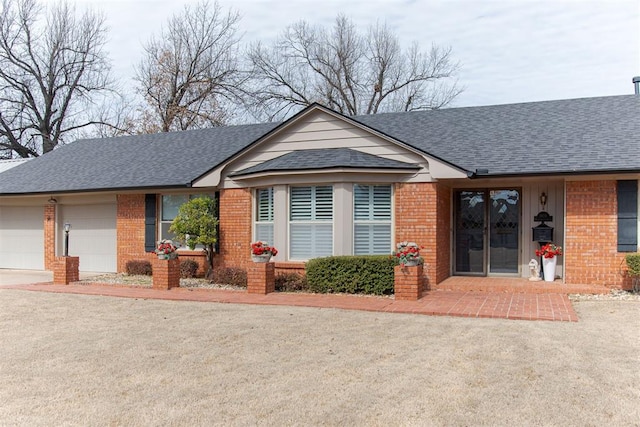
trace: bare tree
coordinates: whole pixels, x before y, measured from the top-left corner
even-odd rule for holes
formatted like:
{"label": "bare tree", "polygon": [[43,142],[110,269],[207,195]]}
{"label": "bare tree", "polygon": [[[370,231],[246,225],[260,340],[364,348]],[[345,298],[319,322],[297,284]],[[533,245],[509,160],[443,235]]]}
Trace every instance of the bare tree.
{"label": "bare tree", "polygon": [[0,15],[0,150],[22,157],[33,157],[49,152],[87,126],[104,124],[101,119],[92,118],[89,112],[99,98],[109,92],[109,64],[103,49],[106,39],[104,19],[101,15],[88,11],[78,16],[75,8],[66,3],[57,3],[45,11],[35,0],[3,0]]}
{"label": "bare tree", "polygon": [[185,6],[183,13],[172,17],[158,38],[152,38],[144,47],[145,55],[138,67],[136,79],[139,85],[138,89],[146,104],[141,114],[141,132],[159,132],[222,125],[228,121],[229,110],[223,104],[239,99],[243,76],[239,68],[237,27],[240,17],[238,13],[230,11],[225,13],[217,2],[202,1],[193,7]]}
{"label": "bare tree", "polygon": [[366,35],[360,34],[351,20],[343,16],[338,16],[333,27],[329,30],[302,21],[287,28],[280,39],[269,48],[257,43],[250,47],[248,56],[253,68],[253,96],[258,110],[270,119],[286,117],[300,108],[318,102],[347,115],[370,114],[381,112],[441,108],[451,102],[462,90],[456,86],[455,76],[460,64],[452,60],[451,48],[443,48],[433,45],[429,51],[423,53],[416,44],[405,50],[401,48],[398,38],[386,25],[378,24],[371,27]]}

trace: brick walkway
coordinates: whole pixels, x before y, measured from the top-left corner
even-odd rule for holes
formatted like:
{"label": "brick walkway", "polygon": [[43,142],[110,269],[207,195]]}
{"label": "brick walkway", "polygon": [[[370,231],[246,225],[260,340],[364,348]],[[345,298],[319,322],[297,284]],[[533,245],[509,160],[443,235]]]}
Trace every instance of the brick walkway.
{"label": "brick walkway", "polygon": [[267,305],[296,306],[415,314],[529,320],[571,321],[576,322],[578,318],[567,295],[559,293],[534,293],[459,291],[438,290],[427,292],[419,301],[397,301],[392,298],[370,296],[305,294],[299,293],[272,293],[265,295],[249,294],[241,291],[178,288],[164,290],[95,284],[87,285],[54,285],[50,283],[38,283],[34,284],[1,286],[0,289],[19,289],[33,291],[80,294],[145,299]]}

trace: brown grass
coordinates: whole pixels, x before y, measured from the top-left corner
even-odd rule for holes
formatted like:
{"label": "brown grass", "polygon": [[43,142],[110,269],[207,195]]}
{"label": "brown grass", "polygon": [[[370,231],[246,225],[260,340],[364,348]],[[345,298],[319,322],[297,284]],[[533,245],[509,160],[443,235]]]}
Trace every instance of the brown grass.
{"label": "brown grass", "polygon": [[575,304],[581,321],[572,323],[453,318],[319,309],[123,299],[0,289],[0,424],[5,425],[389,425],[608,425],[637,426],[640,415],[640,303],[631,301],[582,301]]}

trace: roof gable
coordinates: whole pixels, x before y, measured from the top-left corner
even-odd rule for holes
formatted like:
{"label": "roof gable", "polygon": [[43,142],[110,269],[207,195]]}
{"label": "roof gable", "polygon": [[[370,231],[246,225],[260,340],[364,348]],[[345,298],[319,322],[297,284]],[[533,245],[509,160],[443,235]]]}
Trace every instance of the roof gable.
{"label": "roof gable", "polygon": [[381,169],[414,171],[419,170],[420,166],[377,156],[345,148],[331,148],[329,149],[312,149],[300,151],[294,151],[264,162],[252,167],[233,173],[234,177],[259,173],[291,171],[306,171],[341,168],[352,169]]}

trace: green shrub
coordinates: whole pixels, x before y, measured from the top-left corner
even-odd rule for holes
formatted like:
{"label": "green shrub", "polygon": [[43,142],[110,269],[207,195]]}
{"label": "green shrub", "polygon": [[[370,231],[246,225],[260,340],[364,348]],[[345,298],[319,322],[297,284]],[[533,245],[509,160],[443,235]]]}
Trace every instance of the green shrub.
{"label": "green shrub", "polygon": [[628,254],[624,257],[628,268],[628,274],[633,277],[640,277],[640,253],[635,253],[631,254]]}
{"label": "green shrub", "polygon": [[192,278],[196,277],[199,265],[195,260],[189,259],[184,260],[180,261],[180,278]]}
{"label": "green shrub", "polygon": [[309,291],[323,293],[356,293],[381,295],[393,293],[394,285],[394,259],[387,255],[378,255],[374,256],[341,256],[311,259],[306,265],[306,277]]}
{"label": "green shrub", "polygon": [[212,274],[211,279],[211,283],[230,285],[240,287],[247,287],[247,274],[246,270],[240,268],[230,267],[223,268],[214,268]]}
{"label": "green shrub", "polygon": [[132,275],[152,275],[152,266],[150,261],[144,260],[131,260],[126,262],[125,269],[127,274]]}
{"label": "green shrub", "polygon": [[275,276],[275,287],[276,291],[285,292],[291,292],[302,291],[307,290],[308,286],[305,276],[297,273],[280,273]]}

